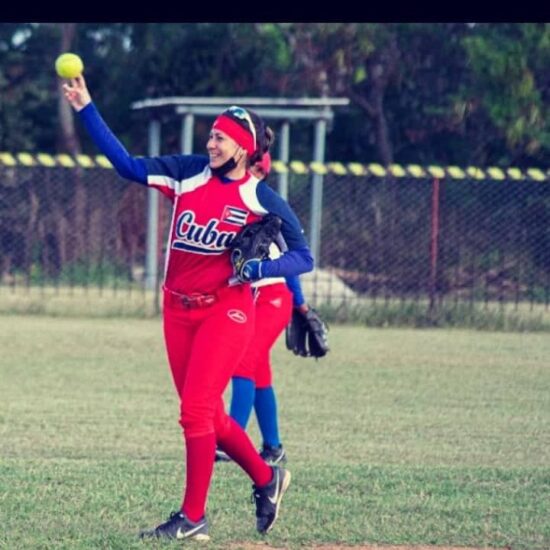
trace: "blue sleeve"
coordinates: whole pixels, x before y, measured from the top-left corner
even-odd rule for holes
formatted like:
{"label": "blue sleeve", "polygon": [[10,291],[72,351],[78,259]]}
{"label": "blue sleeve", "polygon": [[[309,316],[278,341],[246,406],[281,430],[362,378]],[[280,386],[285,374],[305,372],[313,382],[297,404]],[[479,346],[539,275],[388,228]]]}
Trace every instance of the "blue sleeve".
{"label": "blue sleeve", "polygon": [[94,142],[99,149],[109,160],[119,175],[124,178],[143,184],[147,184],[147,170],[143,159],[132,157],[118,139],[112,132],[103,119],[94,104],[90,103],[78,113],[86,129]]}
{"label": "blue sleeve", "polygon": [[293,303],[294,307],[298,307],[306,303],[302,290],[299,278],[298,276],[292,276],[286,278],[286,283],[288,287],[291,291],[293,295]]}
{"label": "blue sleeve", "polygon": [[140,158],[132,157],[104,121],[93,102],[82,109],[79,113],[80,118],[95,144],[108,159],[121,177],[146,185],[148,181],[148,175],[163,175],[178,181],[200,173],[208,163],[208,157],[203,155],[175,155],[156,157],[148,157]]}
{"label": "blue sleeve", "polygon": [[166,176],[177,181],[189,178],[203,171],[209,161],[208,157],[204,155],[168,155],[157,157],[146,157],[142,159],[145,165],[147,175],[159,175]]}
{"label": "blue sleeve", "polygon": [[305,239],[299,220],[286,201],[268,186],[266,182],[260,182],[257,187],[256,195],[261,206],[267,211],[280,217],[282,221],[281,233],[289,249],[281,257],[275,260],[268,260],[262,261],[262,277],[284,277],[295,276],[312,270],[314,266],[314,261],[310,250]]}

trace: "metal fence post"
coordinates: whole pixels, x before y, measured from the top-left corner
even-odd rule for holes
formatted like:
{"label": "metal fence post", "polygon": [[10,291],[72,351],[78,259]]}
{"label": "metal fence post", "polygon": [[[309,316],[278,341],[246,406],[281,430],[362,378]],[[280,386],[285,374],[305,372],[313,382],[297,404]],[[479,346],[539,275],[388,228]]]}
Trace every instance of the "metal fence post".
{"label": "metal fence post", "polygon": [[[310,247],[317,266],[320,265],[321,227],[322,208],[323,196],[323,175],[314,172],[312,179],[311,210],[310,213]],[[325,141],[327,122],[325,118],[321,118],[316,121],[315,128],[314,155],[314,161],[320,163],[324,163],[325,145]]]}
{"label": "metal fence post", "polygon": [[193,144],[194,115],[191,113],[186,113],[183,118],[182,122],[181,135],[181,148],[182,154],[192,154]]}
{"label": "metal fence post", "polygon": [[[279,160],[287,166],[289,161],[289,121],[285,121],[281,124],[279,143]],[[288,200],[288,172],[283,171],[278,176],[278,193],[286,200]]]}
{"label": "metal fence post", "polygon": [[431,235],[430,258],[429,300],[429,310],[430,314],[434,312],[437,281],[437,271],[438,249],[439,231],[440,221],[439,216],[440,186],[440,182],[438,178],[434,178],[432,186],[432,199],[431,222]]}
{"label": "metal fence post", "polygon": [[[158,193],[155,189],[149,188],[147,200],[147,223],[146,246],[145,277],[145,286],[146,290],[153,290],[157,287],[158,277],[158,210],[159,200]],[[161,128],[159,120],[152,120],[149,125],[148,134],[148,152],[149,156],[158,156],[160,153],[160,132]]]}

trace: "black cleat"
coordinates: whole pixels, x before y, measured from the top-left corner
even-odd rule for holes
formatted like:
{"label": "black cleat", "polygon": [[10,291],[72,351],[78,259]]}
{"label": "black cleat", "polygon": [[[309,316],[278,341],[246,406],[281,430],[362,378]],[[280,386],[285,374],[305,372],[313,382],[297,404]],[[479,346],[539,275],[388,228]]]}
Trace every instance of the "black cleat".
{"label": "black cleat", "polygon": [[287,462],[287,457],[286,452],[282,445],[277,446],[273,446],[263,443],[262,448],[259,452],[260,455],[264,461],[271,465],[275,465],[284,464]]}
{"label": "black cleat", "polygon": [[216,448],[215,455],[215,462],[231,462],[232,460],[229,456],[229,455],[219,448]]}
{"label": "black cleat", "polygon": [[210,540],[208,533],[208,523],[205,517],[197,522],[193,522],[186,517],[182,512],[172,512],[169,519],[164,523],[149,531],[144,531],[140,533],[140,538],[174,539],[179,540],[186,539],[200,541],[206,541]]}
{"label": "black cleat", "polygon": [[278,516],[281,501],[284,494],[288,488],[291,478],[290,472],[278,466],[272,466],[273,475],[273,479],[267,486],[259,488],[253,485],[253,491],[252,496],[255,501],[256,506],[257,528],[258,532],[263,533],[269,532],[272,528]]}

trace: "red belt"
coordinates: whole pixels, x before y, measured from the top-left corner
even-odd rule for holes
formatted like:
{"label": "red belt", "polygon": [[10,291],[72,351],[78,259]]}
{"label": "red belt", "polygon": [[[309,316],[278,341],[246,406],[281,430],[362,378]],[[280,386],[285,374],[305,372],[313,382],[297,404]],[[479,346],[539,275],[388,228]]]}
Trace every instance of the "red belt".
{"label": "red belt", "polygon": [[209,307],[216,303],[219,297],[215,294],[193,293],[186,295],[171,290],[163,286],[163,290],[169,294],[176,303],[185,309],[197,309]]}

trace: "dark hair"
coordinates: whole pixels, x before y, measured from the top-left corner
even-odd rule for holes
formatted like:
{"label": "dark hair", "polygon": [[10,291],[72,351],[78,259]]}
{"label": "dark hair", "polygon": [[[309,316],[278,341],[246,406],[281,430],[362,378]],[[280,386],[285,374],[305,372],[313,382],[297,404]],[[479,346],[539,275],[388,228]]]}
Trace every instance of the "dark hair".
{"label": "dark hair", "polygon": [[256,131],[256,150],[252,156],[248,159],[250,166],[261,160],[264,153],[268,152],[275,139],[275,133],[270,127],[265,124],[262,118],[253,111],[248,110]]}

